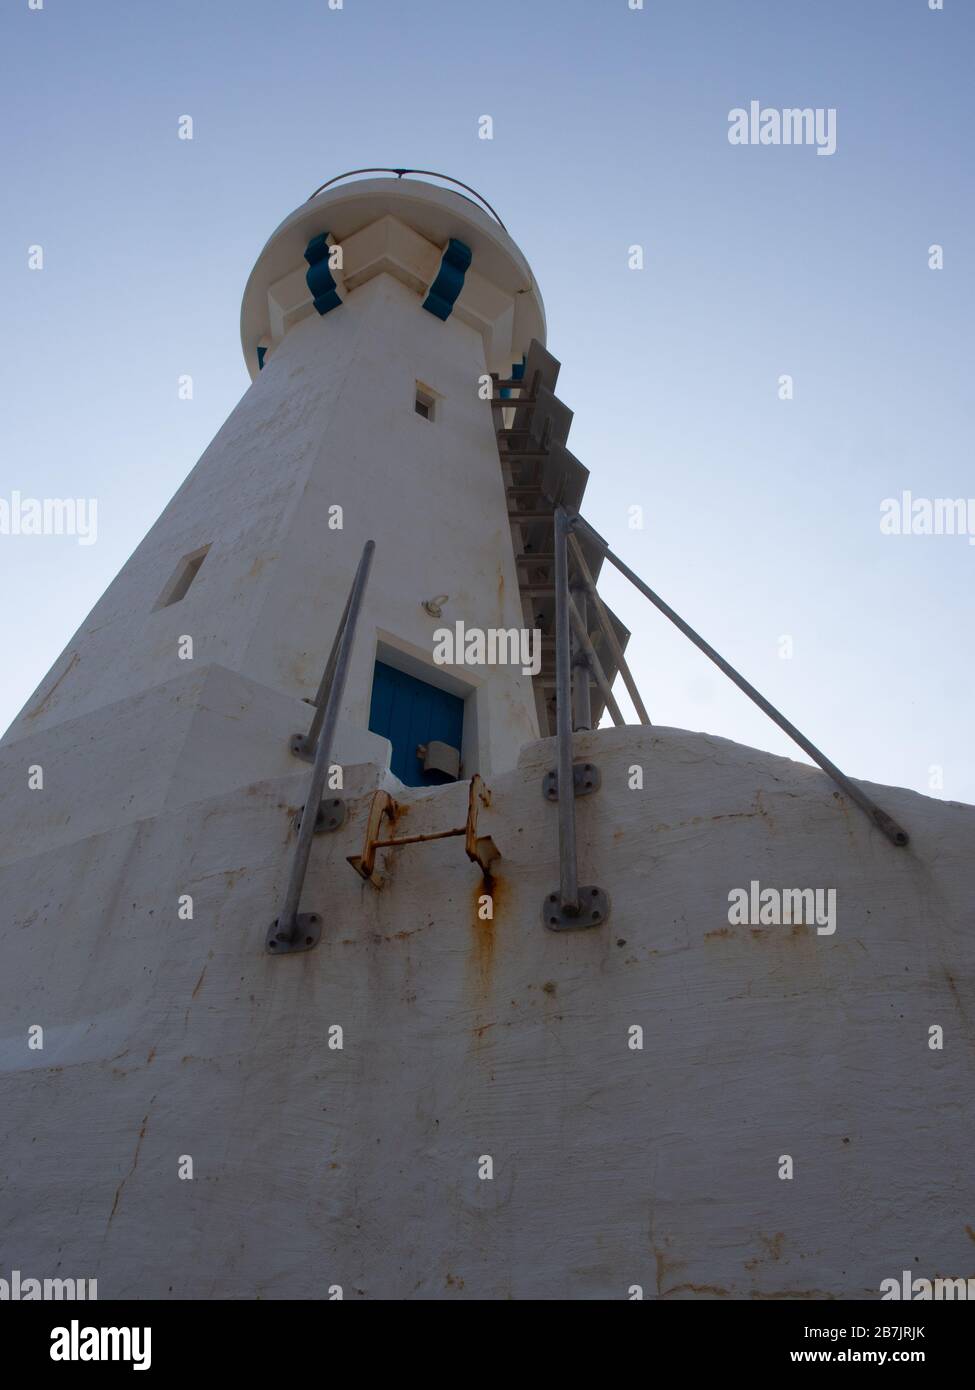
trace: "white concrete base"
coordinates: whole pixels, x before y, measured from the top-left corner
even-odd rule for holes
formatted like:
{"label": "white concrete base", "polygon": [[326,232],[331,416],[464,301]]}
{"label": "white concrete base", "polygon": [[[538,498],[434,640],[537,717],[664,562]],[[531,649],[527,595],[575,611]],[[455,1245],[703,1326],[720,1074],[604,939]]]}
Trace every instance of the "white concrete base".
{"label": "white concrete base", "polygon": [[[384,852],[382,892],[360,881],[345,859],[359,851],[377,764],[349,775],[353,813],[341,832],[316,838],[303,906],[326,917],[319,948],[280,960],[263,954],[264,931],[278,910],[309,770],[280,752],[300,701],[255,711],[248,682],[214,670],[186,691],[194,710],[163,728],[143,716],[139,727],[181,749],[168,782],[153,781],[153,759],[115,722],[112,748],[127,747],[124,776],[85,753],[93,810],[56,829],[57,799],[43,794],[53,847],[33,856],[27,825],[0,872],[4,908],[0,1088],[4,1156],[0,1244],[7,1265],[32,1276],[97,1277],[100,1297],[322,1298],[337,1284],[348,1298],[625,1298],[634,1284],[649,1298],[877,1298],[882,1278],[972,1273],[975,935],[972,930],[974,809],[879,787],[876,798],[911,831],[911,847],[897,851],[817,771],[714,738],[667,729],[604,730],[578,739],[577,753],[600,765],[603,790],[578,804],[581,879],[610,891],[611,920],[593,931],[555,935],[542,926],[542,899],[557,885],[556,808],[543,800],[540,780],[555,758],[550,740],[527,746],[516,769],[495,779],[481,826],[503,855],[487,888],[456,838]],[[755,879],[768,886],[836,888],[838,928],[729,926],[728,892]],[[462,824],[467,787],[403,791],[400,835]],[[221,749],[227,789],[194,799],[199,740]],[[262,768],[243,788],[232,780],[238,738]],[[27,811],[10,797],[0,807],[5,845]],[[478,920],[478,897],[491,887],[495,920]],[[45,1050],[28,1050],[28,1028],[43,1025]],[[178,919],[179,895],[193,895],[193,921]],[[629,789],[629,768],[643,765],[645,790]],[[943,1051],[928,1048],[930,1026],[944,1028]],[[793,1157],[794,1179],[778,1178],[781,1155]],[[633,1024],[645,1030],[642,1051],[627,1046]],[[482,1155],[493,1158],[493,1180],[477,1176]],[[344,1029],[343,1050],[328,1047],[333,1024]],[[193,1158],[193,1180],[177,1176],[185,1155]]]}

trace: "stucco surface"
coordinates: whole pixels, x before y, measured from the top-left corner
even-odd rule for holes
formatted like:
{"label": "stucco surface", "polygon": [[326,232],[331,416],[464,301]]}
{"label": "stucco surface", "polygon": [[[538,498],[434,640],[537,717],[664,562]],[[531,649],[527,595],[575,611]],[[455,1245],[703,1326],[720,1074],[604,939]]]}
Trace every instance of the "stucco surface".
{"label": "stucco surface", "polygon": [[[920,1275],[973,1273],[973,969],[971,844],[975,809],[883,787],[873,793],[912,833],[908,850],[893,849],[818,771],[702,734],[631,728],[576,737],[576,753],[601,767],[602,790],[578,803],[581,879],[611,893],[611,920],[595,930],[555,935],[542,925],[542,900],[557,884],[556,809],[542,798],[541,776],[555,761],[551,741],[527,744],[516,768],[493,779],[480,826],[502,853],[488,886],[456,838],[382,852],[383,889],[362,883],[345,860],[359,851],[375,768],[349,769],[350,820],[340,832],[316,838],[303,904],[326,917],[320,947],[279,960],[263,953],[264,930],[279,908],[307,767],[169,806],[0,869],[3,910],[0,1076],[3,1152],[0,1231],[7,1264],[35,1274],[98,1277],[100,1297],[324,1297],[337,1284],[348,1298],[621,1298],[637,1283],[648,1297],[876,1298],[881,1280],[909,1267]],[[753,880],[769,885],[837,889],[837,928],[729,926],[728,892]],[[401,791],[399,833],[423,833],[463,824],[467,787]],[[31,1024],[46,1028],[43,1052],[25,1045]],[[491,890],[494,920],[478,918],[478,897]],[[193,895],[194,920],[178,920],[177,899]],[[928,1048],[930,1025],[944,1027],[944,1050]],[[180,1156],[193,1156],[194,1179],[178,1179]],[[494,1179],[478,1178],[480,1156],[493,1157]],[[644,1029],[643,1050],[627,1047],[632,1025]],[[783,1154],[796,1165],[791,1182],[777,1176]],[[644,789],[630,789],[632,767],[644,768]],[[344,1031],[342,1050],[328,1047],[334,1024]]]}

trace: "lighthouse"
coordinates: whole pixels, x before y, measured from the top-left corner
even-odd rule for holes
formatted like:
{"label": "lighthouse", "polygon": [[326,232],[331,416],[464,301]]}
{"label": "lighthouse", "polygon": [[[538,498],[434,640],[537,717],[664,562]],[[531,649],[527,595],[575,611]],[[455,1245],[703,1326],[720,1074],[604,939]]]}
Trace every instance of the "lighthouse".
{"label": "lighthouse", "polygon": [[[471,191],[395,170],[327,185],[285,218],[259,254],[244,290],[240,332],[250,386],[197,464],[30,699],[0,744],[2,1249],[23,1278],[97,1280],[99,1298],[503,1299],[869,1297],[908,1266],[922,1276],[967,1275],[975,961],[970,919],[975,809],[847,780],[813,748],[815,768],[702,734],[652,726],[625,662],[630,635],[597,592],[609,546],[579,515],[589,471],[572,453],[536,274],[497,215]],[[626,680],[641,722],[624,724],[613,690]]]}

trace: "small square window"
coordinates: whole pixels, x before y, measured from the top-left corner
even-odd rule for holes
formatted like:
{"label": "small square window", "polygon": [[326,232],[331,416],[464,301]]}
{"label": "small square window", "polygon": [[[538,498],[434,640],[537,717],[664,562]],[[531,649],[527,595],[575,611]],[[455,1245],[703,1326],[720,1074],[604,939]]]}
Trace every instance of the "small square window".
{"label": "small square window", "polygon": [[210,547],[209,544],[181,559],[173,575],[163,591],[153,611],[172,605],[182,600],[195,579],[205,559]]}
{"label": "small square window", "polygon": [[423,418],[431,421],[435,420],[436,404],[436,398],[434,394],[419,383],[416,383],[415,404],[414,403],[415,412]]}

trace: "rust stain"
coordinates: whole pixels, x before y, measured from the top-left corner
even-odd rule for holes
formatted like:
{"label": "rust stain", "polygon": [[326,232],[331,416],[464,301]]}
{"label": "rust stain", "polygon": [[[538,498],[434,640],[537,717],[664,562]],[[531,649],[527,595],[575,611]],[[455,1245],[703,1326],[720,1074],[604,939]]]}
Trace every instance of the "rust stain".
{"label": "rust stain", "polygon": [[755,804],[756,811],[765,821],[770,832],[774,833],[775,829],[775,824],[762,799],[763,795],[762,791],[756,791]]}
{"label": "rust stain", "polygon": [[753,1291],[748,1296],[753,1299],[765,1301],[771,1301],[793,1299],[801,1300],[832,1301],[838,1297],[835,1293],[817,1289],[806,1289],[798,1290],[791,1289],[772,1292]]}
{"label": "rust stain", "polygon": [[769,1237],[759,1233],[758,1238],[765,1250],[744,1263],[744,1267],[749,1270],[753,1270],[757,1266],[767,1260],[777,1261],[781,1258],[783,1245],[785,1237],[783,1232],[778,1232],[773,1236]]}
{"label": "rust stain", "polygon": [[203,977],[207,971],[207,967],[213,959],[213,951],[206,957],[206,963],[200,971],[200,975],[199,979],[193,987],[193,991],[190,998],[194,1000],[199,993],[203,983]]}
{"label": "rust stain", "polygon": [[754,1300],[771,1301],[795,1299],[800,1300],[835,1300],[837,1294],[815,1289],[793,1290],[783,1290],[772,1292],[751,1291],[747,1296],[719,1286],[682,1283],[660,1291],[658,1297],[665,1298],[670,1295],[684,1292],[709,1295],[724,1298],[739,1298],[745,1296]]}
{"label": "rust stain", "polygon": [[971,1226],[966,1224],[964,1230],[965,1228],[966,1233],[973,1242],[975,1242],[975,1230]]}
{"label": "rust stain", "polygon": [[[776,940],[787,941],[806,940],[814,930],[811,925],[804,923],[796,923],[791,925],[788,931],[783,930],[783,926],[765,927],[749,927],[749,934],[753,940],[758,941]],[[723,927],[706,933],[703,940],[733,938],[738,934],[729,927]]]}
{"label": "rust stain", "polygon": [[554,981],[546,981],[542,986],[543,992],[549,995],[555,995],[557,991],[557,987]]}
{"label": "rust stain", "polygon": [[[473,909],[471,950],[468,958],[466,991],[473,1007],[471,1033],[476,1043],[480,1041],[488,1029],[494,1026],[493,1021],[485,1022],[483,1015],[492,991],[494,957],[496,942],[495,928],[499,905],[503,901],[504,885],[495,873],[485,871],[475,884],[472,903]],[[485,896],[491,896],[493,917],[486,919],[479,917],[480,899]]]}
{"label": "rust stain", "polygon": [[[758,791],[755,796],[754,809],[748,811],[723,813],[707,817],[703,816],[695,816],[687,820],[679,822],[675,828],[679,829],[689,825],[694,826],[728,820],[759,818],[763,819],[771,832],[775,829],[774,821],[762,800],[762,792]],[[673,828],[662,822],[651,828],[655,830],[667,830]]]}
{"label": "rust stain", "polygon": [[[118,1207],[123,1188],[137,1166],[142,1143],[146,1134],[149,1115],[148,1110],[143,1119],[135,1149],[131,1166],[128,1172],[122,1179],[117,1188],[106,1229],[110,1226]],[[155,1098],[150,1102],[150,1108]]]}
{"label": "rust stain", "polygon": [[150,1051],[147,1057],[146,1061],[146,1065],[151,1064],[155,1056],[157,1051],[156,1046],[153,1046]]}
{"label": "rust stain", "polygon": [[732,1297],[730,1291],[720,1286],[695,1284],[691,1283],[682,1283],[662,1290],[658,1288],[658,1297],[663,1298],[675,1293],[684,1292],[692,1292],[698,1294],[709,1294],[719,1297]]}
{"label": "rust stain", "polygon": [[[499,891],[499,883],[495,875],[488,871],[484,871],[481,882],[475,885],[474,900],[474,919],[473,923],[474,935],[475,959],[482,986],[486,982],[492,972],[495,942],[494,919],[498,907]],[[492,918],[482,918],[480,914],[481,899],[485,896],[490,896],[492,905]]]}
{"label": "rust stain", "polygon": [[851,842],[855,844],[855,835],[850,820],[846,800],[839,791],[833,791],[832,795],[836,801],[842,813],[844,820],[844,828]]}
{"label": "rust stain", "polygon": [[956,1007],[962,1020],[968,1040],[972,1042],[972,1026],[961,998],[953,975],[946,969],[944,973]]}
{"label": "rust stain", "polygon": [[449,1273],[448,1272],[445,1282],[447,1287],[452,1287],[459,1290],[464,1288],[465,1284],[464,1279]]}
{"label": "rust stain", "polygon": [[[656,1288],[658,1297],[664,1297],[663,1281],[671,1271],[668,1268],[668,1261],[666,1253],[655,1247],[654,1251],[656,1266]],[[673,1261],[673,1272],[679,1267],[680,1261]]]}

